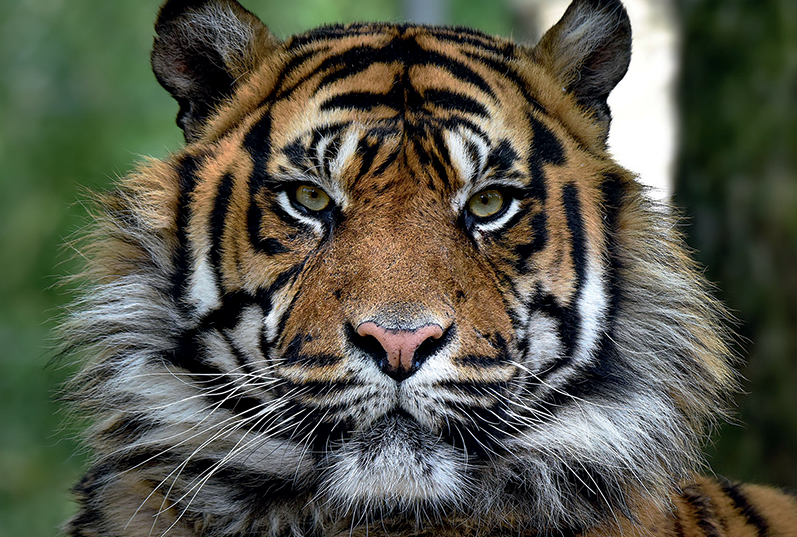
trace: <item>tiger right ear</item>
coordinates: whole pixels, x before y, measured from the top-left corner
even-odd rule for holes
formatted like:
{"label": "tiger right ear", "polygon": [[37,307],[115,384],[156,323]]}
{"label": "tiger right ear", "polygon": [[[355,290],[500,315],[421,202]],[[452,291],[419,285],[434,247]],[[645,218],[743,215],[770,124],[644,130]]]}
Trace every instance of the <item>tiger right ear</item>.
{"label": "tiger right ear", "polygon": [[547,32],[532,51],[534,60],[547,67],[562,85],[564,90],[571,93],[581,105],[593,114],[594,118],[604,126],[604,134],[608,134],[610,113],[606,98],[627,72],[631,54],[631,26],[627,13],[620,0],[573,0],[560,21]]}
{"label": "tiger right ear", "polygon": [[152,68],[160,84],[171,93],[180,105],[177,121],[188,142],[196,140],[204,123],[219,103],[230,96],[239,82],[260,64],[265,57],[279,45],[279,41],[256,16],[245,9],[235,0],[168,0],[161,7],[155,27],[156,32],[151,57]]}

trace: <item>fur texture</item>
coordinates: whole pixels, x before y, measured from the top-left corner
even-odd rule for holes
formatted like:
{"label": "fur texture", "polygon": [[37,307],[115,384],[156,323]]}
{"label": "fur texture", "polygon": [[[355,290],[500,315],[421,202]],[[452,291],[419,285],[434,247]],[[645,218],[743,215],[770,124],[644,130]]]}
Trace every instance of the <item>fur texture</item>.
{"label": "fur texture", "polygon": [[[169,1],[161,9],[152,59],[155,74],[182,106],[178,120],[190,144],[165,161],[147,162],[99,200],[96,228],[89,239],[88,289],[63,331],[69,349],[85,355],[85,366],[69,387],[77,408],[95,419],[87,439],[97,458],[76,490],[81,509],[66,530],[72,536],[374,535],[613,534],[701,535],[713,523],[719,536],[767,520],[769,510],[740,505],[774,493],[695,479],[701,441],[736,385],[721,308],[685,251],[670,210],[653,205],[630,174],[613,162],[604,148],[609,119],[606,97],[628,67],[631,28],[620,2],[578,0],[535,49],[461,28],[374,24],[324,27],[279,43],[255,17],[231,0]],[[794,501],[776,494],[772,502],[788,513]]]}

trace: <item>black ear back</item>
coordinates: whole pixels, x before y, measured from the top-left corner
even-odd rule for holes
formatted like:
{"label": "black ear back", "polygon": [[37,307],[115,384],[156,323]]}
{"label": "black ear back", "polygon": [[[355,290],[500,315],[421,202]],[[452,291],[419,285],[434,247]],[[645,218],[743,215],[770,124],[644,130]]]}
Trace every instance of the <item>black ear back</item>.
{"label": "black ear back", "polygon": [[234,0],[168,0],[161,8],[155,27],[156,33],[151,58],[152,68],[159,82],[181,105],[177,120],[188,142],[196,140],[202,127],[217,105],[232,94],[237,83],[262,62],[265,56],[278,45],[278,41],[261,21]]}
{"label": "black ear back", "polygon": [[533,51],[534,59],[539,63],[545,65],[562,85],[563,89],[573,94],[578,102],[592,113],[596,120],[605,124],[605,132],[608,133],[610,114],[606,100],[609,94],[627,72],[631,54],[631,26],[627,13],[620,0],[573,0],[560,21],[545,34]]}

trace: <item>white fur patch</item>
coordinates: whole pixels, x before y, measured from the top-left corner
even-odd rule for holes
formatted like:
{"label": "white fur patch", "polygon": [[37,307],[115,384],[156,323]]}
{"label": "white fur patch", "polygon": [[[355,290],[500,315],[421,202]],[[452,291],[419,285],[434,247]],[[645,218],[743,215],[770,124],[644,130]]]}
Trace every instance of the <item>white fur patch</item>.
{"label": "white fur patch", "polygon": [[221,306],[220,295],[214,271],[206,255],[200,255],[194,265],[194,269],[189,276],[189,290],[188,294],[189,298],[196,308],[199,317]]}
{"label": "white fur patch", "polygon": [[[345,509],[363,508],[385,506],[391,508],[413,505],[422,502],[445,503],[459,503],[466,487],[462,454],[457,454],[453,447],[443,443],[431,436],[392,426],[394,422],[389,421],[380,433],[364,441],[356,440],[348,442],[332,455],[329,471],[324,480],[324,490],[333,500]],[[418,443],[422,444],[420,453]]]}

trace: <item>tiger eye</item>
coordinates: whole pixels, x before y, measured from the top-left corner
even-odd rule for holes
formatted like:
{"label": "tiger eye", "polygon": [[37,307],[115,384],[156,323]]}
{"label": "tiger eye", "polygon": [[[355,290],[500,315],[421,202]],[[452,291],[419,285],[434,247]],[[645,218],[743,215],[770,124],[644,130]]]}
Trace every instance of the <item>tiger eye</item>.
{"label": "tiger eye", "polygon": [[471,213],[477,217],[483,218],[492,216],[498,213],[504,205],[504,199],[502,194],[496,190],[486,190],[478,193],[471,197],[468,202],[468,206]]}
{"label": "tiger eye", "polygon": [[329,196],[324,191],[317,187],[310,185],[302,185],[297,188],[295,195],[297,202],[312,211],[321,211],[327,208],[331,201]]}

